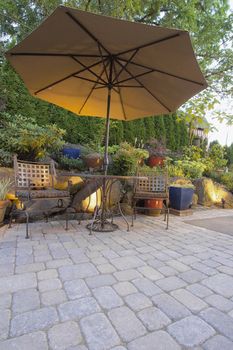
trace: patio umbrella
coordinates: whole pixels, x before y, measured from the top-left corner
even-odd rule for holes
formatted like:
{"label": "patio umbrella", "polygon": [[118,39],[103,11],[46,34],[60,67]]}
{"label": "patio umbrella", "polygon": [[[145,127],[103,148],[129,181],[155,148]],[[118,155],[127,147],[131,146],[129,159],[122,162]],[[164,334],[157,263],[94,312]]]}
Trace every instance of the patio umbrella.
{"label": "patio umbrella", "polygon": [[186,101],[200,91],[206,88],[207,84],[201,72],[195,57],[188,32],[180,30],[136,23],[98,15],[71,8],[60,6],[35,30],[20,43],[6,53],[6,56],[23,80],[30,93],[36,97],[62,107],[79,115],[101,117],[106,118],[104,171],[107,175],[108,161],[108,147],[110,118],[126,121],[148,116],[166,114],[173,112]]}
{"label": "patio umbrella", "polygon": [[79,115],[103,117],[107,119],[106,127],[104,167],[106,173],[108,163],[107,150],[109,134],[109,118],[121,120],[131,120],[147,116],[166,114],[173,112],[186,101],[194,95],[208,86],[201,72],[195,57],[188,32],[180,30],[136,23],[98,15],[71,8],[60,6],[35,30],[25,39],[5,54],[25,83],[30,93],[34,96],[62,107]]}

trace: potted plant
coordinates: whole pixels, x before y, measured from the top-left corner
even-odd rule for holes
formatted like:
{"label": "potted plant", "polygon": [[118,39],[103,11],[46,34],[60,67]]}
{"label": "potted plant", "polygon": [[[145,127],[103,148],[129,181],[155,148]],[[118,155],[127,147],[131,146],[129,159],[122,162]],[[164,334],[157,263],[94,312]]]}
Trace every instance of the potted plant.
{"label": "potted plant", "polygon": [[[145,211],[147,212],[149,216],[158,216],[160,215],[163,208],[163,204],[164,198],[158,198],[149,198],[144,200],[144,206],[147,210]],[[140,166],[139,171],[140,175],[151,176],[162,176],[166,173],[166,169],[159,166],[151,168],[151,167],[145,165],[141,167]]]}
{"label": "potted plant", "polygon": [[9,202],[6,198],[6,196],[9,190],[12,183],[11,183],[10,179],[6,178],[2,178],[1,180],[0,178],[0,226],[4,225],[3,224],[5,213],[7,207]]}
{"label": "potted plant", "polygon": [[64,146],[62,150],[63,155],[68,158],[73,159],[78,159],[80,156],[81,152],[80,148],[76,145],[71,144],[68,144],[64,145]]}
{"label": "potted plant", "polygon": [[171,208],[178,210],[185,210],[191,207],[194,191],[194,186],[191,184],[183,184],[185,185],[178,184],[174,184],[169,187],[169,196],[170,204]]}
{"label": "potted plant", "polygon": [[162,140],[152,139],[146,146],[147,150],[148,148],[149,154],[148,165],[151,167],[158,166],[162,166],[164,165],[164,161],[166,156],[169,152],[169,151],[166,147],[165,142]]}

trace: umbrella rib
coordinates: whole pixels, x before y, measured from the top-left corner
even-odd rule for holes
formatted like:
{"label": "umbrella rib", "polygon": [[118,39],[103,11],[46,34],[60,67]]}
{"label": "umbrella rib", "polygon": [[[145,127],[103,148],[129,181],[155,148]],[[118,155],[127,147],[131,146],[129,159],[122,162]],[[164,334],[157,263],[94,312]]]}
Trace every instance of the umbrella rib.
{"label": "umbrella rib", "polygon": [[[141,85],[150,95],[166,109],[170,113],[171,111],[164,103],[149,90],[139,79],[134,76],[133,75],[126,67],[125,70],[133,79],[137,81],[137,83]],[[116,59],[118,63],[119,64],[123,67],[124,67],[121,62],[117,59]]]}
{"label": "umbrella rib", "polygon": [[127,81],[134,79],[135,76],[137,78],[153,72],[155,71],[152,69],[150,71],[144,72],[134,76],[132,79],[132,77],[122,80],[118,82],[120,84]]}
{"label": "umbrella rib", "polygon": [[143,48],[147,48],[146,47],[154,45],[165,41],[173,39],[181,35],[179,34],[181,33],[178,33],[171,35],[167,37],[153,41],[149,43],[143,44],[139,46],[133,48],[120,52],[114,56],[117,56],[125,54],[135,50],[139,50]]}
{"label": "umbrella rib", "polygon": [[[128,60],[126,60],[126,62],[124,66],[125,67],[129,66],[128,65],[137,53],[138,51],[138,49],[136,49],[132,54]],[[118,80],[119,76],[120,76],[124,69],[122,66],[121,70],[116,74],[115,72],[115,78],[113,79],[113,83]]]}
{"label": "umbrella rib", "polygon": [[[202,86],[206,85],[204,84],[199,82],[186,78],[175,75],[161,70],[150,67],[137,63],[133,61],[129,62],[133,65],[134,65],[138,66],[142,68],[149,69],[152,71],[150,72],[157,72],[166,75],[182,80],[192,83]],[[126,62],[126,60],[121,58],[118,58],[121,60],[125,62]]]}
{"label": "umbrella rib", "polygon": [[[70,74],[67,76],[52,83],[38,90],[34,93],[35,95],[51,87],[72,77],[77,74],[79,74],[85,71],[87,69],[83,69],[78,71],[77,71],[71,74]],[[98,62],[91,65],[90,64],[89,68],[95,67],[94,66],[99,64],[103,61],[98,61]]]}
{"label": "umbrella rib", "polygon": [[119,87],[123,88],[121,87],[135,88],[144,88],[140,85],[116,85],[114,86],[119,88]]}
{"label": "umbrella rib", "polygon": [[104,56],[102,54],[101,47],[98,43],[98,47],[102,61],[104,68],[105,74],[108,81],[109,79],[109,75],[108,77],[107,69],[105,63]]}
{"label": "umbrella rib", "polygon": [[[98,83],[98,78],[97,80],[92,87],[84,102],[79,111],[79,113],[80,115],[84,107],[88,101],[91,95],[96,87],[96,86]],[[100,77],[102,76],[104,72],[104,68],[103,68],[101,73],[100,76]],[[110,62],[107,62],[107,66],[108,64]]]}
{"label": "umbrella rib", "polygon": [[[124,116],[125,121],[126,119],[126,115],[124,105],[122,96],[121,91],[119,86],[118,85],[118,89],[120,100],[121,105],[123,114]],[[115,77],[117,72],[116,70],[115,61],[113,61],[113,67],[115,75]],[[116,77],[117,82],[118,84],[118,77]]]}
{"label": "umbrella rib", "polygon": [[81,61],[76,58],[77,57],[72,56],[73,61],[74,60],[82,66],[89,72],[95,76],[95,77],[100,79],[104,84],[107,84],[107,82],[99,76],[87,66],[81,62]]}
{"label": "umbrella rib", "polygon": [[108,55],[110,55],[110,53],[100,41],[85,27],[87,26],[85,26],[75,17],[68,11],[66,11],[66,13],[80,28],[86,33],[98,44],[103,48],[105,52],[107,52]]}

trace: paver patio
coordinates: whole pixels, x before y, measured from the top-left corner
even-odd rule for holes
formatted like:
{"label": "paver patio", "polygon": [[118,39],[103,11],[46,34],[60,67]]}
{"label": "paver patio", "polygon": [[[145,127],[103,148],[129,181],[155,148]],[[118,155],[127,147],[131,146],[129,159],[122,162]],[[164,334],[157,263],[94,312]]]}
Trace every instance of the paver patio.
{"label": "paver patio", "polygon": [[191,218],[171,217],[170,227],[167,232],[161,219],[143,216],[139,216],[132,231],[127,232],[123,223],[119,221],[120,229],[112,233],[99,233],[89,236],[84,222],[80,225],[72,220],[69,232],[64,231],[64,222],[36,223],[29,225],[32,235],[30,240],[25,240],[25,224],[15,225],[9,230],[4,227],[0,229],[0,350],[9,350],[13,349],[28,350],[64,349],[71,350],[153,350],[204,349],[208,350],[221,349],[233,349],[233,237],[228,235],[189,225],[187,220],[233,215],[233,210],[216,210],[197,211]]}

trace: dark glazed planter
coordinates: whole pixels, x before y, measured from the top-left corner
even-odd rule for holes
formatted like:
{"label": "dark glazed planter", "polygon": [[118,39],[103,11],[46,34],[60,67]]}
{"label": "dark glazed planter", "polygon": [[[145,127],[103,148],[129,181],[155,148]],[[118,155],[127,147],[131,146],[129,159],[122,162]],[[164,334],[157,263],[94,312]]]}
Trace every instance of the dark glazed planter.
{"label": "dark glazed planter", "polygon": [[185,210],[189,208],[191,206],[192,202],[192,198],[194,193],[194,189],[190,188],[179,187],[171,186],[169,189],[169,194],[170,204],[171,208],[178,210]]}
{"label": "dark glazed planter", "polygon": [[76,159],[80,157],[80,149],[68,147],[64,147],[66,148],[63,148],[63,155],[67,157],[67,158]]}

